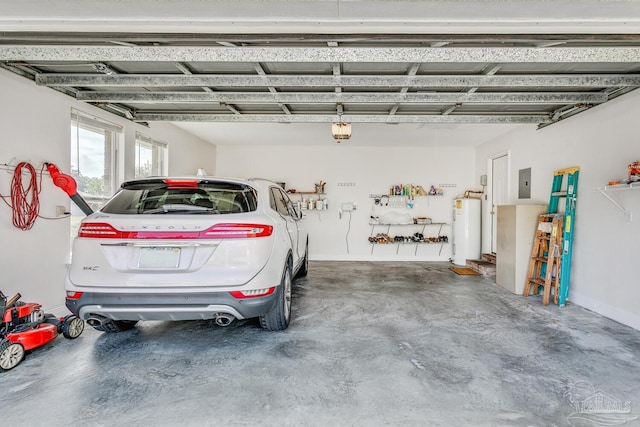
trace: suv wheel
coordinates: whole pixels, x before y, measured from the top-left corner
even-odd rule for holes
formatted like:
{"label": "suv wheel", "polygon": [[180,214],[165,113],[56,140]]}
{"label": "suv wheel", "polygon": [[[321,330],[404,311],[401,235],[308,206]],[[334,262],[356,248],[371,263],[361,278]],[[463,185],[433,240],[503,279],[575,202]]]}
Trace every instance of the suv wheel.
{"label": "suv wheel", "polygon": [[289,325],[291,310],[292,282],[291,269],[289,263],[285,267],[280,285],[278,291],[278,298],[276,302],[269,312],[264,315],[260,316],[260,324],[263,329],[271,331],[278,331],[285,330]]}

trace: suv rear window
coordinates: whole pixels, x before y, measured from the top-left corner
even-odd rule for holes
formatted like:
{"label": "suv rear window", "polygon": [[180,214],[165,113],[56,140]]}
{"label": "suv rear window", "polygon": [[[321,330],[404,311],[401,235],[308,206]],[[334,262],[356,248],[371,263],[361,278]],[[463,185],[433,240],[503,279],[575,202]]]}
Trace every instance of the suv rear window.
{"label": "suv rear window", "polygon": [[244,184],[221,181],[197,180],[172,182],[168,183],[161,179],[132,181],[123,184],[118,192],[100,211],[107,213],[120,214],[229,214],[255,211],[257,207],[256,192],[253,188]]}

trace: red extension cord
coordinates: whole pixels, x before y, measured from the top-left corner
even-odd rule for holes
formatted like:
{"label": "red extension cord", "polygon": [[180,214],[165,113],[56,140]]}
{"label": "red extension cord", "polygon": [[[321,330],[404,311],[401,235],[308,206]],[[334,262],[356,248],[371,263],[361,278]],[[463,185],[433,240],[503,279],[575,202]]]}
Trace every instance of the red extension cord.
{"label": "red extension cord", "polygon": [[[40,204],[39,205],[40,182],[38,182],[37,173],[34,167],[30,164],[25,162],[21,162],[15,168],[11,185],[11,204],[7,203],[5,197],[3,199],[12,209],[13,225],[22,230],[30,230],[38,216]],[[23,168],[30,174],[27,187],[23,182]]]}

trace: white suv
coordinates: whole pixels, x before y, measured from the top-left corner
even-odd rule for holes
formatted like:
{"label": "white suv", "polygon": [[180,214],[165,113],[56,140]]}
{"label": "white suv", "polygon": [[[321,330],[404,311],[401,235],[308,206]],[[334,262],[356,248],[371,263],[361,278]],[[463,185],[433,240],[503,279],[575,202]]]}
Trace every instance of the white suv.
{"label": "white suv", "polygon": [[292,278],[296,275],[306,275],[308,267],[308,237],[300,211],[296,210],[285,192],[276,183],[259,179],[242,180],[205,177],[185,178],[151,178],[126,182],[104,207],[83,220],[73,246],[73,259],[66,278],[66,306],[75,314],[99,331],[116,332],[130,329],[140,320],[180,320],[213,319],[219,326],[227,326],[235,319],[259,317],[261,326],[268,330],[284,330],[290,323]]}

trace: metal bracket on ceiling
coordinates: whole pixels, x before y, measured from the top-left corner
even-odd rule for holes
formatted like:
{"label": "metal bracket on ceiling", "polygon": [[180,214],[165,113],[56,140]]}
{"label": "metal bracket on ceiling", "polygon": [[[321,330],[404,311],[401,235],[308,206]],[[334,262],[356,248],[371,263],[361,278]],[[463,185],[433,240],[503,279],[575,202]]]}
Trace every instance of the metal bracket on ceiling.
{"label": "metal bracket on ceiling", "polygon": [[106,103],[95,103],[94,105],[104,110],[109,111],[127,119],[133,121],[135,117],[134,111],[126,107],[114,104]]}
{"label": "metal bracket on ceiling", "polygon": [[594,104],[586,103],[576,103],[576,104],[564,106],[556,110],[549,114],[551,121],[547,123],[539,123],[537,129],[541,129],[548,126],[568,118],[574,115],[591,108],[595,105]]}
{"label": "metal bracket on ceiling", "polygon": [[104,63],[94,63],[92,65],[95,70],[106,75],[113,75],[118,74],[113,68],[108,65]]}

